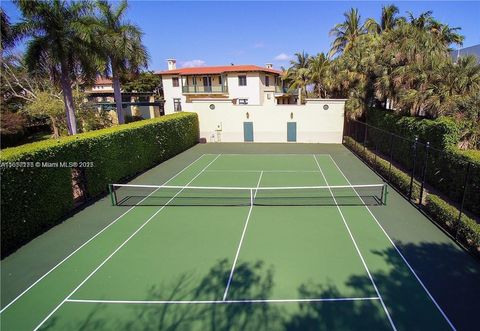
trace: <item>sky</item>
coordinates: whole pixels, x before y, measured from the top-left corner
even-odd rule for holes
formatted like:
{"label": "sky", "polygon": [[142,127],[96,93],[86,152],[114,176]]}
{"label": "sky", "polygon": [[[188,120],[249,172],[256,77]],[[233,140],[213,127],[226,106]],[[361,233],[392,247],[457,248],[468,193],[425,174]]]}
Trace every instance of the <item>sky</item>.
{"label": "sky", "polygon": [[[480,1],[388,1],[309,1],[305,2],[273,1],[256,2],[252,1],[235,2],[231,1],[217,1],[213,2],[201,1],[192,2],[180,1],[146,1],[130,0],[127,19],[141,28],[144,33],[143,41],[150,55],[149,70],[166,70],[166,58],[176,58],[178,67],[239,64],[254,64],[262,66],[266,63],[273,63],[275,68],[287,67],[294,53],[304,51],[310,54],[329,51],[333,38],[329,36],[329,32],[334,25],[343,21],[343,14],[352,7],[358,8],[363,20],[370,17],[379,20],[382,5],[395,4],[404,16],[408,10],[416,15],[431,9],[436,19],[453,27],[462,27],[460,33],[465,36],[464,47],[480,44]],[[14,4],[9,1],[2,0],[1,5],[13,23],[21,17]]]}

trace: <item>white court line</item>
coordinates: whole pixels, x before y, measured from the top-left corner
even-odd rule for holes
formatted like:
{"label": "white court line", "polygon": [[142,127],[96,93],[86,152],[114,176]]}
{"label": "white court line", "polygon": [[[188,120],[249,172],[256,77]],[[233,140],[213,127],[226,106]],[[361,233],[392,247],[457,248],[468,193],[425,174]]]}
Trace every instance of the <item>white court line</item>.
{"label": "white court line", "polygon": [[212,172],[239,173],[258,173],[262,172],[267,173],[318,173],[318,170],[249,170],[251,169],[243,170],[224,170],[220,169],[222,170],[208,170],[204,172]]}
{"label": "white court line", "polygon": [[[354,237],[339,206],[334,196],[333,192],[329,189],[331,195],[339,212],[345,226],[348,232],[357,252],[366,271],[368,275],[382,306],[387,316],[393,330],[396,330],[396,328],[386,306],[378,289],[371,274],[363,257],[361,253]],[[321,168],[315,155],[313,155],[316,163],[326,184],[328,185],[328,182]]]}
{"label": "white court line", "polygon": [[[107,262],[132,238],[142,229],[159,213],[177,196],[184,190],[182,189],[178,192],[148,219],[118,247],[98,266],[71,292],[67,296],[62,302],[58,305],[38,324],[34,330],[38,330],[72,295],[82,286]],[[221,154],[219,154],[209,163],[194,177],[188,182],[186,186],[193,182],[196,178],[202,174],[204,170],[219,158]]]}
{"label": "white court line", "polygon": [[[138,204],[130,208],[110,223],[88,240],[72,252],[47,272],[43,275],[16,297],[13,300],[0,310],[0,314],[14,303],[38,283],[66,261],[77,252],[93,240],[111,226],[135,208]],[[172,177],[163,184],[166,184],[175,178],[196,162],[207,154],[203,154],[193,161]],[[153,191],[147,196],[139,202],[140,203],[146,199],[156,191]]]}
{"label": "white court line", "polygon": [[253,208],[254,205],[253,200],[256,196],[263,174],[263,172],[261,172],[258,180],[255,192],[255,193],[252,197],[252,190],[251,193],[251,203],[249,211],[247,217],[240,240],[236,253],[229,277],[223,297],[223,301],[225,301],[230,287],[233,276],[234,271],[240,251],[248,225]]}
{"label": "white court line", "polygon": [[76,303],[83,303],[106,304],[234,304],[267,303],[286,303],[309,302],[330,302],[353,301],[367,301],[378,300],[381,298],[375,297],[347,297],[343,298],[323,298],[301,299],[256,299],[234,300],[194,300],[190,301],[180,300],[130,300],[100,300],[78,299],[69,299],[65,302]]}
{"label": "white court line", "polygon": [[[274,153],[270,154],[264,153],[244,153],[246,154],[238,153],[222,153],[223,156],[250,156],[248,155],[255,156],[308,156],[308,157],[312,155],[311,153],[278,153],[280,154]],[[205,153],[205,155],[216,155],[218,154],[213,154]],[[331,155],[329,154],[315,154],[318,155]]]}
{"label": "white court line", "polygon": [[[397,252],[408,267],[427,294],[452,329],[452,330],[456,330],[453,324],[445,313],[440,306],[433,297],[432,295],[416,273],[413,268],[398,248],[375,216],[372,212],[369,207],[365,205],[366,208],[377,224],[388,239]],[[351,185],[351,183],[330,154],[329,156],[330,158],[347,182]],[[364,202],[363,200],[356,190],[354,189],[357,196]]]}

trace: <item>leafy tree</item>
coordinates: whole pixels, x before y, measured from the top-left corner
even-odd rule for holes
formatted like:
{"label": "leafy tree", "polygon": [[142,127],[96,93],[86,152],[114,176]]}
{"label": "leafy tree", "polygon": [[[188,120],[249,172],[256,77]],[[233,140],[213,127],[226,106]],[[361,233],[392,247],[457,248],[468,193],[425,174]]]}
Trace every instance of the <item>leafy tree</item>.
{"label": "leafy tree", "polygon": [[22,13],[23,17],[19,23],[15,24],[13,28],[21,38],[29,38],[25,55],[25,62],[30,73],[36,73],[49,74],[53,81],[59,84],[62,91],[65,110],[67,127],[70,134],[77,134],[77,128],[72,90],[72,83],[77,80],[88,81],[93,79],[97,71],[96,50],[94,40],[90,32],[92,7],[88,1],[67,1],[57,0],[51,1],[29,0],[16,0],[15,2]]}
{"label": "leafy tree", "polygon": [[97,2],[98,14],[96,24],[96,30],[98,34],[98,39],[101,40],[102,52],[102,56],[106,64],[105,69],[106,74],[111,72],[114,90],[114,95],[119,124],[124,123],[124,117],[121,93],[120,78],[124,73],[131,72],[137,72],[142,68],[147,68],[148,55],[145,47],[142,43],[142,32],[139,27],[131,23],[127,22],[124,18],[128,6],[126,0],[121,1],[119,5],[115,8],[108,1],[100,0]]}
{"label": "leafy tree", "polygon": [[160,76],[150,71],[148,72],[143,72],[133,77],[128,77],[123,84],[123,90],[127,92],[147,92],[156,94],[158,96],[161,92],[161,87],[162,81]]}

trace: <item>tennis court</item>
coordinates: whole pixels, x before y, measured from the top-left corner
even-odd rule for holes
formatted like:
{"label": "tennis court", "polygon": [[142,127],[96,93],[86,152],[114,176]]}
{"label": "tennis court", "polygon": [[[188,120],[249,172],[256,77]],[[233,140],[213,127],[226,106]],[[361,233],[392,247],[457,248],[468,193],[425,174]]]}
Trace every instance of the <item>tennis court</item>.
{"label": "tennis court", "polygon": [[98,329],[121,330],[297,330],[366,329],[373,330],[418,329],[444,330],[455,329],[446,315],[382,227],[372,210],[389,208],[387,188],[380,180],[352,186],[341,167],[330,154],[203,154],[167,181],[140,186],[112,185],[112,206],[104,207],[122,211],[116,219],[45,276],[2,309],[2,330],[89,330]]}

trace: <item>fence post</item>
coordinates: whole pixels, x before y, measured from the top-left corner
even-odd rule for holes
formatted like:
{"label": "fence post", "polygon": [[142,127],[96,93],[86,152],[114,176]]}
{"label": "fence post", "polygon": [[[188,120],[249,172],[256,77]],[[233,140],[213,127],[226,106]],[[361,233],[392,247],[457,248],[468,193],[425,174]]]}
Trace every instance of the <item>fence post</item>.
{"label": "fence post", "polygon": [[409,191],[408,197],[410,201],[412,197],[413,186],[413,182],[414,180],[416,161],[417,151],[417,147],[418,137],[416,137],[413,146],[413,164],[411,177]]}
{"label": "fence post", "polygon": [[467,188],[468,184],[468,180],[471,166],[471,162],[467,162],[466,175],[465,173],[464,183],[464,187],[462,196],[462,200],[459,213],[458,220],[459,222],[461,219],[461,217],[463,213],[463,211],[466,195]]}
{"label": "fence post", "polygon": [[393,155],[393,141],[394,135],[390,133],[390,141],[389,158],[389,168],[388,173],[390,183],[391,181],[391,171]]}
{"label": "fence post", "polygon": [[425,158],[422,176],[422,180],[421,184],[419,201],[419,205],[422,205],[423,195],[425,182],[427,169],[429,152],[429,142],[427,142],[425,146]]}
{"label": "fence post", "polygon": [[367,132],[368,128],[366,123],[363,125],[365,126],[364,135],[364,139],[363,143],[364,149],[364,155],[366,152],[366,148]]}

